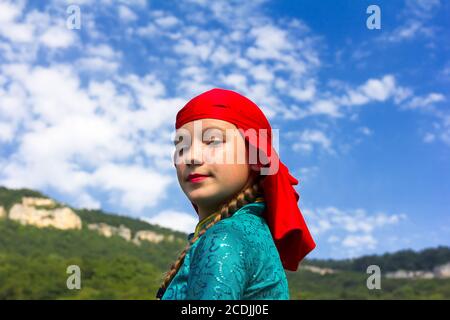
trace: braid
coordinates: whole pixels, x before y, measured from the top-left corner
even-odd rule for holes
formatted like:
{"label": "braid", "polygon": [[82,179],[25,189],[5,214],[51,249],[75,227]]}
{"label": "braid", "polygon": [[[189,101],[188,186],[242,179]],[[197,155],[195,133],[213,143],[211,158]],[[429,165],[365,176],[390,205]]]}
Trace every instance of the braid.
{"label": "braid", "polygon": [[160,300],[165,291],[183,263],[185,256],[192,245],[211,227],[221,220],[229,217],[240,208],[247,204],[255,201],[257,197],[261,196],[259,180],[257,175],[255,183],[251,184],[252,180],[250,179],[240,192],[230,200],[224,204],[218,212],[214,213],[215,217],[212,221],[195,236],[191,239],[176,261],[171,266],[169,271],[165,274],[163,282],[157,293],[157,300]]}

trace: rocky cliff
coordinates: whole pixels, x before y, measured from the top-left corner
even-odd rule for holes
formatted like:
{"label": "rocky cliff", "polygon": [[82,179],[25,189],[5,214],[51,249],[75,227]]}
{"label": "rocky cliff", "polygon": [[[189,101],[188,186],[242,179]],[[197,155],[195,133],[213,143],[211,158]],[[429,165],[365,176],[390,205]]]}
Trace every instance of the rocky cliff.
{"label": "rocky cliff", "polygon": [[[0,218],[7,218],[18,222],[24,225],[32,225],[41,228],[51,227],[62,230],[81,230],[83,225],[82,219],[70,208],[62,205],[49,198],[23,197],[21,203],[14,203],[8,213],[4,207],[0,205]],[[175,241],[174,235],[165,235],[149,230],[140,230],[134,233],[134,238],[131,230],[122,224],[118,227],[103,223],[92,223],[87,225],[87,229],[94,231],[105,237],[118,236],[139,246],[143,240],[154,243],[158,243],[162,241]]]}
{"label": "rocky cliff", "polygon": [[88,227],[89,230],[93,230],[97,232],[101,235],[106,237],[117,236],[121,237],[127,241],[130,241],[137,245],[140,245],[142,241],[146,241],[156,243],[158,243],[164,240],[169,241],[174,241],[174,235],[165,236],[149,230],[145,230],[137,231],[133,237],[130,229],[122,225],[118,227],[113,226],[103,223],[96,223],[94,224],[89,224]]}
{"label": "rocky cliff", "polygon": [[432,271],[412,270],[399,270],[392,272],[388,272],[386,275],[387,278],[398,279],[432,279],[437,278],[439,279],[450,278],[450,263],[437,266]]}
{"label": "rocky cliff", "polygon": [[14,204],[10,210],[8,216],[9,219],[14,220],[24,225],[33,225],[41,228],[48,227],[52,227],[63,230],[76,229],[82,229],[82,222],[79,216],[71,209],[67,207],[57,207],[57,205],[52,199],[22,197],[22,204]]}

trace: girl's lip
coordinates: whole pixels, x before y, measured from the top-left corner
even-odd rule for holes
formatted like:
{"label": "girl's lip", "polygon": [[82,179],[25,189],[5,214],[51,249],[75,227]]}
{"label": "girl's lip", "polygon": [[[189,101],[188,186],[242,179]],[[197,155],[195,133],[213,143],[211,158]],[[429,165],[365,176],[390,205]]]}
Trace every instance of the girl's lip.
{"label": "girl's lip", "polygon": [[196,183],[200,182],[204,180],[210,176],[198,176],[196,177],[191,178],[190,177],[189,182]]}
{"label": "girl's lip", "polygon": [[209,177],[209,175],[194,174],[190,174],[192,175],[189,175],[187,180],[190,182],[196,183],[197,182],[203,181],[205,179]]}

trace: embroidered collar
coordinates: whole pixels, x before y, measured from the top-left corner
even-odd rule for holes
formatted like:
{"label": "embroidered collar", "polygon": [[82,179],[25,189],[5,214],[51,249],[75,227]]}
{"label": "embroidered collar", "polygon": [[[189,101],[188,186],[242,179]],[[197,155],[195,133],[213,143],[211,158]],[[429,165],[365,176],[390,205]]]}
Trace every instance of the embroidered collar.
{"label": "embroidered collar", "polygon": [[198,235],[199,232],[209,223],[214,220],[217,215],[219,215],[219,213],[214,213],[202,219],[197,225],[195,229],[194,236]]}

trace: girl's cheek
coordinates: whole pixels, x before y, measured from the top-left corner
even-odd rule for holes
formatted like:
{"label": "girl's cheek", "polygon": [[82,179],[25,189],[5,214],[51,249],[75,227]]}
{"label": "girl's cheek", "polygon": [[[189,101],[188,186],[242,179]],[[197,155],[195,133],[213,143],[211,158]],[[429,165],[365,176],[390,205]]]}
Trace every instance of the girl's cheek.
{"label": "girl's cheek", "polygon": [[180,165],[182,164],[176,166],[176,170],[178,178],[180,181],[181,183],[182,179],[184,170],[185,170],[184,165]]}

